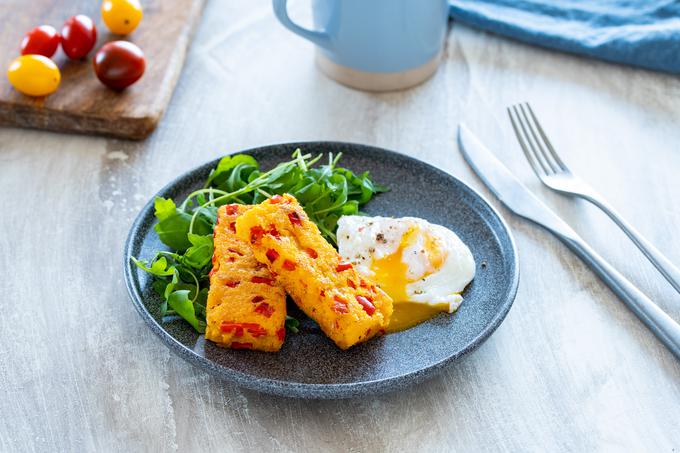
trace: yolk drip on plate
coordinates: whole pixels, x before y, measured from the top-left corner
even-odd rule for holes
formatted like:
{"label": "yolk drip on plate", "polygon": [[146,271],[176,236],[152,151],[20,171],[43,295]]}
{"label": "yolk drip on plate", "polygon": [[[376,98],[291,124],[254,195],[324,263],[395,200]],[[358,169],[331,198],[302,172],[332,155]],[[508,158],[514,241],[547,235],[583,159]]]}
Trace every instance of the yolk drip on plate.
{"label": "yolk drip on plate", "polygon": [[408,276],[408,266],[403,260],[404,250],[413,244],[417,239],[419,233],[424,235],[424,244],[423,249],[427,255],[430,265],[427,273],[418,278],[423,278],[441,267],[446,258],[446,254],[437,243],[437,238],[417,227],[413,227],[403,235],[400,245],[395,252],[374,261],[371,266],[375,276],[375,280],[381,283],[381,287],[394,301],[394,309],[387,332],[395,332],[405,330],[429,319],[441,312],[448,310],[448,304],[427,304],[408,302],[407,285],[414,282]]}

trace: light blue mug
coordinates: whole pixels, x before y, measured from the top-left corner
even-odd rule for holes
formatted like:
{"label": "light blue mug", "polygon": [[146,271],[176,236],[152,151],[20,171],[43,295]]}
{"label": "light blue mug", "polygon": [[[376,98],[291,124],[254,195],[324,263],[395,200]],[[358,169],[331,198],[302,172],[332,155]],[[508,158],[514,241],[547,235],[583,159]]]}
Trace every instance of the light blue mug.
{"label": "light blue mug", "polygon": [[274,14],[286,28],[317,45],[317,64],[326,74],[343,84],[356,88],[373,91],[387,91],[407,88],[419,84],[431,76],[438,67],[447,31],[449,7],[448,0],[311,0],[315,30],[303,28],[292,21],[287,12],[287,0],[273,0]]}

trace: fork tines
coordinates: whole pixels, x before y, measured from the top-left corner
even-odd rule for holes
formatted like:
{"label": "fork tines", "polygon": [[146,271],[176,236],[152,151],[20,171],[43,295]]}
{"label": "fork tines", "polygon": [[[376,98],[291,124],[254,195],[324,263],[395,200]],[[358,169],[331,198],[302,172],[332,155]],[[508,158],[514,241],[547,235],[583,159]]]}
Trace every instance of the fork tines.
{"label": "fork tines", "polygon": [[528,102],[524,102],[507,108],[510,120],[518,140],[525,155],[534,170],[539,176],[543,174],[548,175],[569,170],[558,156]]}

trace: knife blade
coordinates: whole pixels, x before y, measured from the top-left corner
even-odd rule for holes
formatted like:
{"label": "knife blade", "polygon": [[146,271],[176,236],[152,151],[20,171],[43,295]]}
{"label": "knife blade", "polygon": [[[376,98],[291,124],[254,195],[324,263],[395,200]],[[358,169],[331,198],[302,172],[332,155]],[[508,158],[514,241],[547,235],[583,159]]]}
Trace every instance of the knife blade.
{"label": "knife blade", "polygon": [[541,201],[505,167],[465,125],[461,124],[459,128],[458,138],[461,151],[465,159],[478,176],[499,200],[509,209],[515,213],[540,225],[550,230],[571,238],[578,236],[576,232]]}
{"label": "knife blade", "polygon": [[506,207],[518,215],[535,223],[553,233],[591,268],[669,350],[680,360],[680,326],[661,309],[590,247],[570,226],[541,201],[508,170],[464,124],[459,124],[458,139],[460,149],[466,161],[483,182]]}

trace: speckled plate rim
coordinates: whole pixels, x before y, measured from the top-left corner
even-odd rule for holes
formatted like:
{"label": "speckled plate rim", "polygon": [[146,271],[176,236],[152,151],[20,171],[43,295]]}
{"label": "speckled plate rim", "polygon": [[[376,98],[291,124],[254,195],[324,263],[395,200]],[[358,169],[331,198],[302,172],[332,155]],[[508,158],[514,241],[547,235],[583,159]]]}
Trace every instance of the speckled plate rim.
{"label": "speckled plate rim", "polygon": [[329,141],[307,141],[265,145],[233,152],[227,155],[258,152],[271,148],[285,146],[305,148],[306,147],[324,145],[361,147],[368,151],[381,153],[423,166],[445,178],[453,179],[487,207],[501,227],[500,232],[505,235],[509,245],[508,271],[511,276],[509,288],[495,316],[477,336],[459,351],[436,363],[416,371],[382,379],[350,383],[326,384],[315,384],[287,381],[258,377],[219,365],[195,352],[178,341],[159,324],[144,306],[140,284],[134,273],[136,268],[132,261],[135,238],[144,224],[145,213],[153,208],[154,199],[158,196],[164,196],[184,180],[196,173],[205,172],[214,167],[223,156],[205,163],[186,172],[175,178],[158,191],[141,209],[134,221],[125,242],[123,261],[126,288],[135,308],[145,322],[175,354],[197,367],[218,378],[248,389],[280,396],[309,399],[338,399],[380,394],[394,391],[415,385],[434,375],[443,368],[480,346],[495,331],[505,318],[516,297],[519,281],[519,258],[516,243],[511,231],[505,220],[483,195],[456,177],[426,162],[398,152],[360,143]]}

